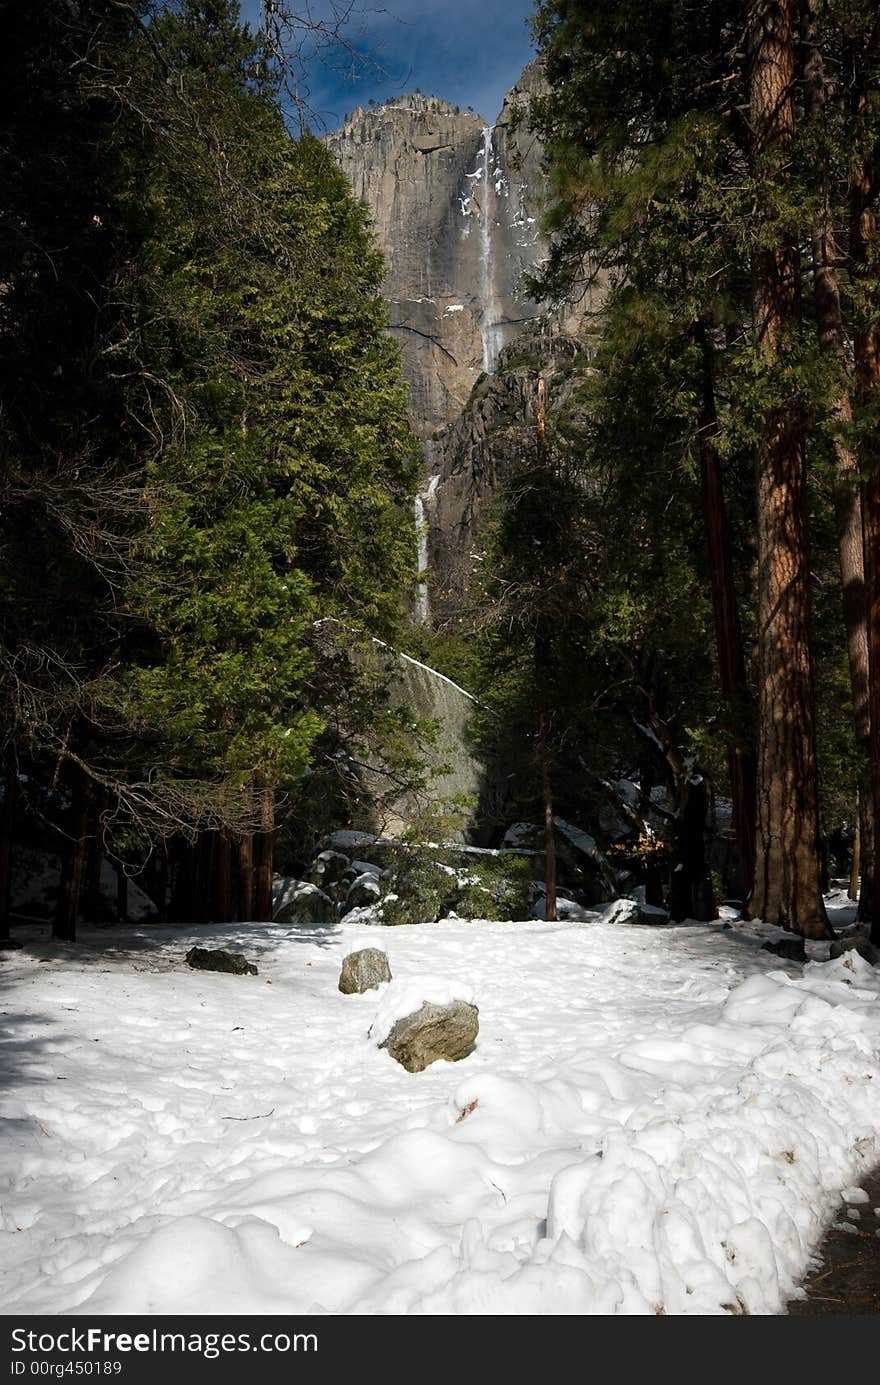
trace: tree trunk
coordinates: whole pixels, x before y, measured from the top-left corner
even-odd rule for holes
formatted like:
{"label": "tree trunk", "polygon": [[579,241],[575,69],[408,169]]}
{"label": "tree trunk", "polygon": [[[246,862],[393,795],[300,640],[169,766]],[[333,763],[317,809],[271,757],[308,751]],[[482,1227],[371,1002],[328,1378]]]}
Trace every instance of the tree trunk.
{"label": "tree trunk", "polygon": [[[868,434],[861,469],[866,478],[862,490],[863,530],[869,661],[868,720],[869,724],[870,800],[875,831],[880,821],[880,426],[874,421]],[[850,249],[852,276],[857,285],[874,272],[873,259],[878,249],[878,224],[875,203],[876,194],[866,162],[856,158],[851,169],[850,184]],[[880,397],[880,320],[863,309],[858,315],[854,335],[854,348],[857,399],[867,418],[873,417]],[[871,863],[872,885],[869,912],[872,942],[880,944],[880,847],[875,840]]]}
{"label": "tree trunk", "polygon": [[88,851],[90,810],[92,795],[92,782],[78,767],[72,766],[70,777],[72,800],[68,818],[68,832],[62,846],[61,859],[61,873],[52,932],[55,938],[66,941],[76,941],[76,925]]}
{"label": "tree trunk", "polygon": [[233,912],[232,891],[232,844],[229,832],[221,829],[217,837],[215,860],[215,921],[219,923],[227,923],[231,921]]}
{"label": "tree trunk", "polygon": [[[749,908],[752,915],[814,939],[830,936],[819,879],[818,793],[813,675],[810,645],[810,618],[804,422],[798,401],[783,397],[791,390],[780,378],[780,402],[768,410],[757,458],[758,622],[759,714],[755,884]],[[794,73],[792,0],[752,0],[749,29],[751,68],[750,97],[754,174],[761,180],[778,178],[789,156],[795,126],[791,96]],[[787,338],[800,324],[799,255],[796,232],[779,229],[773,234],[777,244],[755,250],[752,261],[754,330],[768,376],[780,376],[787,352]]]}
{"label": "tree trunk", "polygon": [[854,900],[858,897],[861,860],[861,824],[858,816],[855,825],[848,897]]}
{"label": "tree trunk", "polygon": [[[841,430],[835,441],[833,496],[855,736],[867,764],[869,752],[869,665],[862,506],[858,460],[845,438],[853,417],[838,269],[838,252],[832,214],[828,162],[822,169],[821,210],[811,234],[814,307],[820,351],[837,359],[841,385],[833,411]],[[828,95],[822,53],[816,41],[815,1],[810,7],[807,54],[805,69],[805,113],[814,121],[817,132],[823,124]],[[873,851],[873,817],[871,797],[864,782],[859,784],[859,804],[861,868],[866,878],[862,891],[863,907],[870,900]]]}
{"label": "tree trunk", "polygon": [[557,875],[556,850],[552,790],[546,732],[546,728],[542,726],[540,741],[541,770],[545,836],[545,921],[557,921],[557,897],[556,893]]}
{"label": "tree trunk", "polygon": [[[237,842],[236,876],[236,905],[238,921],[250,922],[254,914],[254,834],[248,830]],[[250,814],[253,809],[253,789],[247,786],[243,791],[244,806]]]}
{"label": "tree trunk", "polygon": [[260,789],[260,833],[258,838],[257,857],[254,875],[254,921],[271,922],[273,913],[272,902],[273,858],[275,818],[275,794],[271,788]]}
{"label": "tree trunk", "polygon": [[717,447],[718,423],[715,404],[713,348],[705,322],[697,325],[696,334],[701,353],[702,379],[699,443],[702,503],[720,688],[724,704],[733,820],[740,864],[740,885],[743,901],[750,896],[754,881],[755,855],[756,771],[751,695],[747,679],[733,569],[732,550]]}
{"label": "tree trunk", "polygon": [[17,772],[15,748],[10,740],[3,753],[3,799],[0,805],[0,947],[13,946],[10,938],[12,867],[12,843],[17,785]]}
{"label": "tree trunk", "polygon": [[93,923],[97,920],[100,902],[100,886],[104,852],[102,816],[107,803],[107,794],[105,790],[100,789],[95,792],[92,816],[92,832],[88,845],[88,853],[84,878],[82,911],[85,919]]}
{"label": "tree trunk", "polygon": [[158,921],[163,924],[168,923],[168,912],[169,902],[168,898],[169,870],[169,858],[167,842],[163,842],[157,849],[159,853],[159,857],[157,865],[155,889],[157,897]]}
{"label": "tree trunk", "polygon": [[116,878],[116,908],[117,922],[122,925],[128,924],[128,879],[123,862],[118,860],[115,864]]}
{"label": "tree trunk", "polygon": [[193,921],[200,923],[211,922],[214,904],[213,873],[215,834],[209,831],[204,831],[199,834],[194,847],[195,866],[193,884],[193,904],[192,913]]}
{"label": "tree trunk", "polygon": [[169,907],[172,919],[176,924],[193,921],[193,890],[195,866],[195,850],[187,841],[178,840],[173,846],[172,867],[172,886]]}
{"label": "tree trunk", "polygon": [[688,918],[706,922],[717,917],[717,908],[706,858],[706,833],[710,807],[710,799],[707,780],[701,773],[685,776],[682,785],[683,801],[680,805],[676,825],[677,838],[675,868],[671,878],[669,905],[671,917],[676,923]]}
{"label": "tree trunk", "polygon": [[240,922],[250,922],[254,913],[254,834],[247,833],[239,840],[237,855],[237,915]]}

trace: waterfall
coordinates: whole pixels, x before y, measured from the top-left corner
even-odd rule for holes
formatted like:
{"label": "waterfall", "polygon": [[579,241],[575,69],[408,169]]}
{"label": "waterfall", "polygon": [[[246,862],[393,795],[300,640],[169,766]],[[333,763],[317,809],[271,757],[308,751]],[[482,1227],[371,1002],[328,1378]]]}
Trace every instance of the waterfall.
{"label": "waterfall", "polygon": [[496,294],[492,249],[492,219],[490,209],[492,198],[492,164],[494,127],[485,126],[483,130],[483,144],[481,150],[481,183],[482,187],[481,208],[480,282],[481,302],[481,333],[483,353],[483,370],[491,374],[495,368],[501,344],[498,306]]}
{"label": "waterfall", "polygon": [[[428,527],[425,513],[424,500],[422,494],[416,494],[414,501],[415,522],[418,556],[418,572],[425,573],[428,563]],[[416,624],[427,625],[429,620],[429,603],[427,582],[421,579],[416,586],[415,614]]]}

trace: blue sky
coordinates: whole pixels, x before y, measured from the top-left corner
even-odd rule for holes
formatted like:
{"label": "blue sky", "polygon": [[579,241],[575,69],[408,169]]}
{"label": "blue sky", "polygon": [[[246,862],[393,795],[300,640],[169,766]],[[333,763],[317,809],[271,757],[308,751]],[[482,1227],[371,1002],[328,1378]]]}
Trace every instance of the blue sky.
{"label": "blue sky", "polygon": [[[359,72],[351,74],[351,58],[342,51],[324,55],[312,64],[308,73],[311,106],[322,118],[326,129],[336,128],[350,110],[372,98],[379,102],[416,88],[464,107],[471,106],[491,123],[498,114],[504,94],[514,84],[523,66],[534,56],[527,22],[535,7],[534,0],[361,0],[346,30],[352,43],[364,59]],[[256,21],[261,9],[259,0],[242,0],[242,15]],[[310,0],[312,14],[330,14],[335,0]],[[347,0],[336,0],[337,8]]]}

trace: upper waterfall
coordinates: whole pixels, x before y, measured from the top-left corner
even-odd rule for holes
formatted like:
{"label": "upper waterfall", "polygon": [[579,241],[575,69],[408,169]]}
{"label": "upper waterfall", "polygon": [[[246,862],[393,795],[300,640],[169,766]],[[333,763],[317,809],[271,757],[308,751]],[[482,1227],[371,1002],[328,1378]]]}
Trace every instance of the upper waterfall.
{"label": "upper waterfall", "polygon": [[486,126],[483,130],[483,141],[481,149],[480,180],[480,326],[484,372],[494,373],[501,344],[499,318],[501,314],[496,287],[492,232],[497,191],[493,174],[495,163],[493,144],[494,127]]}

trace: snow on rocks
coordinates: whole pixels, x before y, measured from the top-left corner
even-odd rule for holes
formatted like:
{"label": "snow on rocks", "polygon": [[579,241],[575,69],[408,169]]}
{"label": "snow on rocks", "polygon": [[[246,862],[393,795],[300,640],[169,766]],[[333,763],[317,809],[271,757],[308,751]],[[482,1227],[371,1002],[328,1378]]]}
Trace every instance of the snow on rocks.
{"label": "snow on rocks", "polygon": [[450,1007],[460,1002],[470,1005],[475,1005],[474,987],[463,980],[424,973],[411,977],[401,977],[390,983],[384,991],[368,1032],[370,1037],[380,1046],[385,1043],[397,1022],[420,1010],[422,1006],[429,1003],[438,1007]]}
{"label": "snow on rocks", "polygon": [[[440,923],[394,932],[391,962],[398,979],[364,995],[341,996],[336,988],[341,961],[353,947],[387,942],[388,930],[343,922],[336,928],[252,924],[212,929],[216,945],[243,949],[259,963],[260,978],[239,987],[218,974],[181,972],[180,950],[204,941],[205,930],[104,930],[77,950],[57,948],[39,934],[3,961],[3,1031],[15,1072],[1,1103],[4,1250],[0,1302],[7,1314],[758,1314],[782,1312],[846,1194],[880,1155],[880,975],[856,953],[792,970],[760,951],[761,932],[687,924],[668,929],[625,929],[599,920],[588,923]],[[460,1064],[434,1063],[414,1079],[376,1047],[381,1029],[423,1005],[479,997],[480,1041]]]}
{"label": "snow on rocks", "polygon": [[876,948],[866,937],[851,936],[849,937],[836,939],[830,944],[829,954],[830,960],[843,956],[849,951],[856,951],[865,961],[874,966],[880,965],[880,949]]}
{"label": "snow on rocks", "polygon": [[377,874],[373,872],[363,872],[354,879],[348,889],[343,908],[343,912],[356,908],[363,908],[379,902],[381,894],[381,890],[378,879]]}
{"label": "snow on rocks", "polygon": [[333,900],[323,891],[311,882],[296,881],[282,895],[275,909],[275,922],[282,923],[324,924],[335,923],[337,916],[337,907]]}
{"label": "snow on rocks", "polygon": [[868,1204],[870,1200],[868,1193],[861,1187],[854,1186],[842,1190],[841,1195],[841,1199],[850,1206],[854,1206]]}
{"label": "snow on rocks", "polygon": [[603,911],[601,917],[603,922],[616,925],[664,925],[669,923],[670,917],[666,910],[627,898],[617,900]]}

